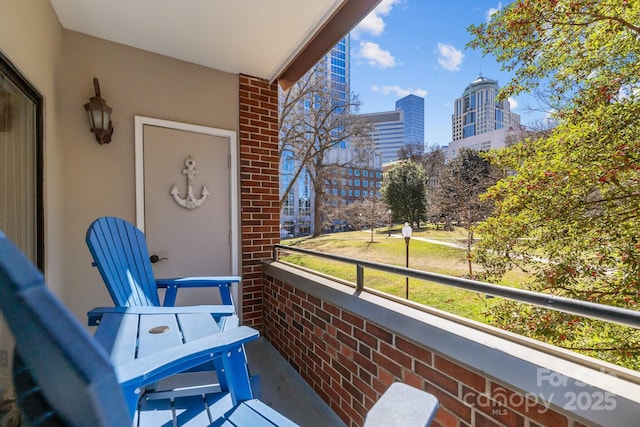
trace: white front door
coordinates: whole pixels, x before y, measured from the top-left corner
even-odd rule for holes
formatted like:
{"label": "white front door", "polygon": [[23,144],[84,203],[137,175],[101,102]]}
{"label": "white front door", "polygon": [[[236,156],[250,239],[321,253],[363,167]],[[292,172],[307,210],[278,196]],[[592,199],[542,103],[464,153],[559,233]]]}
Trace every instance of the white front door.
{"label": "white front door", "polygon": [[[152,265],[157,278],[176,277],[224,275],[238,275],[239,269],[238,247],[239,235],[237,216],[237,143],[235,132],[213,128],[136,116],[136,225],[145,232],[150,254],[160,260]],[[177,305],[213,304],[220,301],[211,289],[198,289],[178,293]],[[238,303],[238,287],[233,290],[234,300]]]}

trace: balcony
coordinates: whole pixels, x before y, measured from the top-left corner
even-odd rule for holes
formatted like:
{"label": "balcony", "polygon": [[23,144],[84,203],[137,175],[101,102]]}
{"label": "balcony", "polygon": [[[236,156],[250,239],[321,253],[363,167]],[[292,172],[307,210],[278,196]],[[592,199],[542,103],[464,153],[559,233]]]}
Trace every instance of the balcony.
{"label": "balcony", "polygon": [[[307,384],[301,390],[311,388],[346,425],[361,425],[367,410],[391,382],[399,380],[433,393],[441,402],[434,425],[447,426],[487,425],[528,426],[612,426],[635,425],[640,411],[640,373],[548,345],[444,312],[379,293],[296,267],[278,260],[263,262],[264,297],[263,336],[269,349],[273,346]],[[327,419],[319,421],[322,426],[338,423],[328,410]],[[306,419],[297,419],[303,425],[320,419],[314,414]],[[637,313],[633,313],[627,323],[638,323]],[[272,386],[268,377],[263,379],[265,390]],[[615,310],[611,317],[622,315]]]}

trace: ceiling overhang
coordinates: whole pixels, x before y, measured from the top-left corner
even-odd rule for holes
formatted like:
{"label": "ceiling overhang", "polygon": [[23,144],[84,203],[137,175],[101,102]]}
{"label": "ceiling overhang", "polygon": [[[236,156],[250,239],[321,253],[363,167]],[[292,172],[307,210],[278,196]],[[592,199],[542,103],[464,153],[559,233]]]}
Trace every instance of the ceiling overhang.
{"label": "ceiling overhang", "polygon": [[115,0],[103,1],[71,0],[50,0],[63,28],[129,46],[226,72],[263,78],[272,82],[278,80],[284,89],[297,80],[372,10],[382,0],[315,0],[311,1],[289,0]]}

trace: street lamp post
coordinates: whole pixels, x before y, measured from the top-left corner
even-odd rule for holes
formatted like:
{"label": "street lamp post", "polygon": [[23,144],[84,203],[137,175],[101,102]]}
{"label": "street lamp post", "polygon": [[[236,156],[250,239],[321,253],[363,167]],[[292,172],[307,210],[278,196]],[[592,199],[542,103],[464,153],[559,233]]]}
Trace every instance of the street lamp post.
{"label": "street lamp post", "polygon": [[389,219],[388,236],[389,238],[391,235],[391,229],[392,225],[391,220],[391,213],[392,213],[391,209],[388,209],[387,212]]}
{"label": "street lamp post", "polygon": [[[403,226],[401,232],[405,240],[406,246],[406,267],[409,268],[409,244],[412,232],[412,228],[407,221]],[[409,300],[409,278],[407,275],[405,286],[405,298]]]}

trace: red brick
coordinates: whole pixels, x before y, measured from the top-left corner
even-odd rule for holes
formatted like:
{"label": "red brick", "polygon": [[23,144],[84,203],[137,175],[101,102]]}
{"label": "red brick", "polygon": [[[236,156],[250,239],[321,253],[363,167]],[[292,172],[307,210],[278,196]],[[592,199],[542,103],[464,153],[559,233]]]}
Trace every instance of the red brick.
{"label": "red brick", "polygon": [[441,407],[445,408],[456,416],[456,417],[471,423],[471,418],[472,410],[470,406],[462,402],[455,397],[443,391],[436,387],[428,387],[427,391],[435,396],[438,400]]}
{"label": "red brick", "polygon": [[457,417],[445,409],[441,407],[439,407],[436,413],[433,426],[435,427],[439,425],[443,427],[455,427],[459,426]]}
{"label": "red brick", "polygon": [[403,382],[416,388],[421,389],[423,388],[424,380],[422,377],[409,370],[404,370],[403,373],[403,379],[402,377]]}
{"label": "red brick", "polygon": [[516,427],[520,427],[524,426],[524,418],[512,408],[502,405],[509,402],[508,398],[502,393],[497,394],[491,393],[481,393],[464,386],[462,388],[462,395],[465,401],[474,407],[476,410],[484,413],[488,419],[494,420],[506,425]]}
{"label": "red brick", "polygon": [[378,342],[377,338],[372,335],[367,333],[360,329],[354,329],[353,334],[356,339],[362,342],[372,349],[378,349]]}
{"label": "red brick", "polygon": [[428,365],[432,364],[432,353],[429,351],[400,337],[396,337],[395,342],[396,347],[400,350]]}
{"label": "red brick", "polygon": [[508,402],[510,407],[515,410],[533,420],[545,425],[552,425],[555,427],[565,427],[569,424],[566,417],[549,408],[545,407],[542,403],[533,401],[498,384],[492,382],[490,385],[491,396],[499,396],[504,401]]}
{"label": "red brick", "polygon": [[349,323],[355,327],[361,329],[364,327],[364,321],[362,318],[355,316],[350,313],[343,311],[341,316],[344,321]]}
{"label": "red brick", "polygon": [[393,339],[393,335],[389,332],[371,323],[367,322],[365,326],[365,331],[366,331],[380,339],[392,345]]}
{"label": "red brick", "polygon": [[480,375],[473,372],[438,355],[434,355],[434,367],[449,376],[456,379],[474,389],[478,391],[485,391],[486,382],[485,378]]}
{"label": "red brick", "polygon": [[374,353],[373,357],[373,361],[379,365],[379,367],[384,369],[388,371],[392,374],[397,378],[400,378],[402,375],[402,367],[394,361],[378,353]]}
{"label": "red brick", "polygon": [[384,342],[381,342],[379,351],[384,355],[388,357],[404,368],[411,370],[413,368],[412,364],[412,360],[409,356],[402,352],[398,350],[394,347]]}

